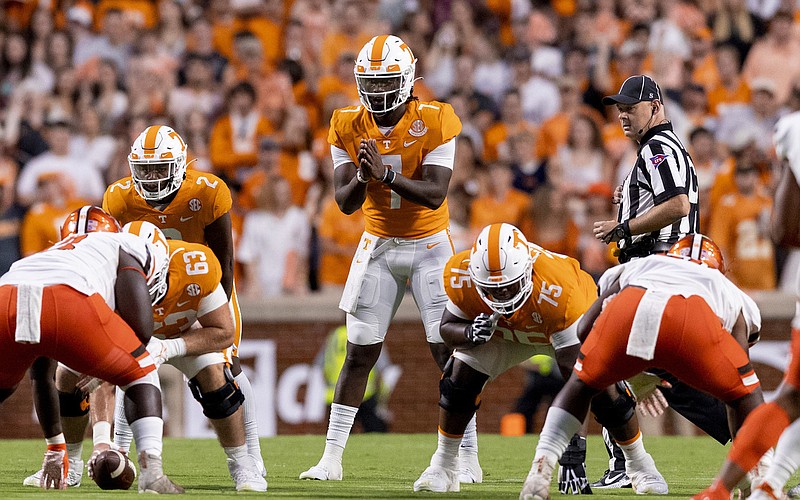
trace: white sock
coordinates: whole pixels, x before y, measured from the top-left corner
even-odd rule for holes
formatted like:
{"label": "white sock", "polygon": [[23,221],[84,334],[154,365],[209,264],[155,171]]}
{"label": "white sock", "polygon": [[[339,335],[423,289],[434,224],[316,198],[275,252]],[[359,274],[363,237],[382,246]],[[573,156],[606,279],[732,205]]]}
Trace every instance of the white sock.
{"label": "white sock", "polygon": [[781,491],[789,479],[800,466],[800,420],[795,420],[792,424],[787,427],[782,434],[777,444],[770,468],[764,478],[765,481],[772,486],[774,492]]}
{"label": "white sock", "polygon": [[430,466],[439,466],[449,470],[457,470],[458,466],[458,461],[459,447],[462,443],[462,437],[450,437],[446,435],[439,429],[438,434],[438,444],[437,449],[430,461]]}
{"label": "white sock", "polygon": [[255,398],[251,384],[244,371],[233,377],[244,395],[245,399],[243,406],[245,433],[246,443],[249,455],[252,455],[259,465],[263,466],[256,415]]}
{"label": "white sock", "polygon": [[651,468],[653,464],[652,459],[643,446],[643,442],[641,433],[640,431],[634,441],[628,444],[623,444],[617,441],[617,444],[621,449],[626,460],[626,471],[636,471]]}
{"label": "white sock", "polygon": [[241,461],[247,458],[248,454],[248,449],[246,445],[240,445],[242,446],[226,447],[222,447],[227,457],[237,462]]}
{"label": "white sock", "polygon": [[160,456],[163,448],[163,420],[159,417],[151,416],[137,419],[133,422],[130,425],[135,441],[138,452],[144,451]]}
{"label": "white sock", "polygon": [[81,460],[82,454],[83,442],[77,443],[67,443],[66,446],[67,454],[69,459],[74,461],[75,460]]}
{"label": "white sock", "polygon": [[56,435],[49,438],[45,438],[46,444],[48,445],[52,445],[65,444],[65,437],[63,433],[60,433]]}
{"label": "white sock", "polygon": [[[100,444],[105,444],[109,445],[112,444],[111,437],[111,422],[99,421],[94,423],[92,428],[93,434],[93,446],[95,447]],[[116,404],[115,407],[116,410]]]}
{"label": "white sock", "polygon": [[478,444],[476,422],[476,414],[473,414],[465,429],[463,437],[460,446],[460,452],[465,452],[477,454],[478,452]]}
{"label": "white sock", "polygon": [[117,386],[115,394],[115,414],[114,437],[114,443],[118,450],[127,453],[130,449],[130,445],[133,438],[133,434],[125,416],[124,405],[124,391]]}
{"label": "white sock", "polygon": [[580,428],[582,424],[578,419],[568,412],[558,407],[550,407],[535,451],[534,461],[538,460],[540,457],[545,456],[549,462],[553,463],[557,462],[566,449],[572,437]]}
{"label": "white sock", "polygon": [[331,458],[341,462],[343,452],[353,425],[358,408],[334,403],[332,403],[330,417],[326,439],[326,446],[323,454],[323,458]]}

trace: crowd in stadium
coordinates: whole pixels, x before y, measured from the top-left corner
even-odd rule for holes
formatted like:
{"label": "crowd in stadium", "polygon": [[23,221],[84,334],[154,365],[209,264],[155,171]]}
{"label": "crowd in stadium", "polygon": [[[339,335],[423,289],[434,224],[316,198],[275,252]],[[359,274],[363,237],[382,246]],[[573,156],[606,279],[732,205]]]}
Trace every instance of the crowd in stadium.
{"label": "crowd in stadium", "polygon": [[[468,247],[485,224],[510,221],[541,246],[577,258],[595,278],[616,262],[612,250],[591,235],[592,222],[616,217],[616,208],[607,201],[628,170],[637,147],[621,133],[614,108],[602,105],[600,98],[616,91],[627,76],[645,73],[662,86],[666,114],[694,159],[701,192],[701,230],[716,240],[730,261],[732,280],[745,289],[776,288],[776,251],[766,234],[773,178],[772,127],[783,114],[800,108],[800,39],[793,2],[609,0],[498,1],[226,0],[101,0],[4,2],[0,35],[0,182],[2,186],[2,272],[17,258],[41,250],[56,240],[56,229],[65,215],[86,202],[99,204],[105,186],[129,175],[127,157],[132,140],[149,124],[169,124],[186,140],[193,169],[219,174],[232,188],[234,228],[243,247],[237,258],[246,272],[240,286],[245,295],[261,296],[342,286],[364,223],[359,214],[344,216],[334,203],[327,133],[333,109],[359,103],[352,65],[358,51],[376,33],[397,33],[418,57],[414,96],[451,103],[463,124],[449,193],[452,234],[458,250]],[[276,237],[262,238],[251,229],[267,223]]]}

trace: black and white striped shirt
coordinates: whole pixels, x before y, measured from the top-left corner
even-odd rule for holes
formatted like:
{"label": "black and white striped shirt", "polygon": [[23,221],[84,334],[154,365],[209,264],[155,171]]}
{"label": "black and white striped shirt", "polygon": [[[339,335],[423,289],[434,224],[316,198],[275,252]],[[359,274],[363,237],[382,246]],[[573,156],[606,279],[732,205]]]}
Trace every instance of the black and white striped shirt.
{"label": "black and white striped shirt", "polygon": [[[641,140],[636,163],[623,183],[623,198],[619,208],[617,220],[623,222],[643,215],[654,207],[676,196],[683,194],[688,196],[690,204],[689,214],[678,221],[650,234],[656,241],[673,243],[686,234],[699,232],[698,182],[695,167],[688,153],[674,132],[671,123],[654,126],[645,133]],[[634,235],[632,239],[634,243],[648,235],[646,234]]]}

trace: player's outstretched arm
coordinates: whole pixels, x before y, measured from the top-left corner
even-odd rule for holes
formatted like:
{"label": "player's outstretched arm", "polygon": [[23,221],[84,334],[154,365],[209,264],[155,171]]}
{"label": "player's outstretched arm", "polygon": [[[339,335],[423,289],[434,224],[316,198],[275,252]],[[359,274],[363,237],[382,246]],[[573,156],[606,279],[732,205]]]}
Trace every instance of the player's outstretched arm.
{"label": "player's outstretched arm", "polygon": [[229,307],[227,303],[197,319],[201,328],[193,328],[181,334],[186,344],[186,355],[196,356],[207,353],[221,351],[232,345],[235,339],[235,330]]}
{"label": "player's outstretched arm", "polygon": [[143,344],[147,345],[153,333],[153,313],[150,295],[142,266],[137,259],[120,249],[119,256],[119,261],[115,286],[116,309],[121,318],[128,324]]}

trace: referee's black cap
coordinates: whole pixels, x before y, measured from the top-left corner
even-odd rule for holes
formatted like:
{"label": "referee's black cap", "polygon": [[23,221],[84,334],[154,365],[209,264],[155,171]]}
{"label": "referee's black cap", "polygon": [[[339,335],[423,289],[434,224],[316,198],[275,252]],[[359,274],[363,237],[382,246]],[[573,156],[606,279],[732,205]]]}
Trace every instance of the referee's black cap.
{"label": "referee's black cap", "polygon": [[658,85],[653,79],[646,75],[636,75],[628,78],[624,81],[618,93],[614,95],[604,97],[601,102],[605,105],[621,104],[630,105],[645,101],[659,100],[662,101],[661,91]]}

